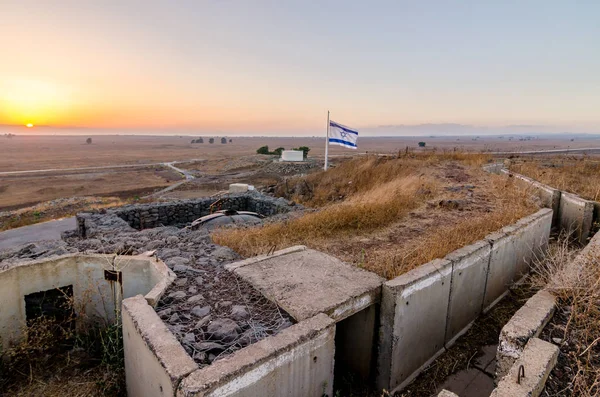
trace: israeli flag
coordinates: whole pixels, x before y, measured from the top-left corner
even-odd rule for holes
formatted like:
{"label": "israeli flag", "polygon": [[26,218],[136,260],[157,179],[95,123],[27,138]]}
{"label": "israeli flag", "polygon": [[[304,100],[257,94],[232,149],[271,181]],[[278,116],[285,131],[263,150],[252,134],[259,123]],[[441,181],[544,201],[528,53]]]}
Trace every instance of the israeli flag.
{"label": "israeli flag", "polygon": [[329,143],[342,146],[348,148],[357,149],[358,131],[350,129],[350,128],[330,120],[329,133]]}

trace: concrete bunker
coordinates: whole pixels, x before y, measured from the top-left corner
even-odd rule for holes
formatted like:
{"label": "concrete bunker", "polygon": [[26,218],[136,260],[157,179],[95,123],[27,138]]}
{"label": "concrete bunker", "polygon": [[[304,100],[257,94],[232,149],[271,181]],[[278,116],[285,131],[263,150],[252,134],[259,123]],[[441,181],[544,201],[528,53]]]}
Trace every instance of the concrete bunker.
{"label": "concrete bunker", "polygon": [[125,298],[143,293],[150,304],[155,304],[176,276],[161,262],[144,255],[125,257],[113,255],[87,255],[71,254],[58,257],[25,263],[11,267],[0,272],[0,340],[2,348],[6,349],[21,340],[28,323],[43,315],[60,319],[73,318],[75,327],[112,324],[118,317],[121,301]]}
{"label": "concrete bunker", "polygon": [[[295,319],[297,323],[272,336],[245,347],[205,367],[199,367],[156,313],[140,298],[126,299],[123,303],[124,340],[128,391],[130,396],[174,395],[183,396],[243,396],[266,395],[312,396],[333,395],[334,372],[350,371],[370,383],[375,377],[371,363],[376,359],[376,332],[378,324],[378,308],[382,279],[376,275],[353,266],[320,252],[297,246],[266,255],[224,265],[226,269],[248,283]],[[148,363],[144,368],[136,363],[142,362],[141,355],[148,356],[142,361]],[[145,379],[163,379],[159,382],[149,382]]]}

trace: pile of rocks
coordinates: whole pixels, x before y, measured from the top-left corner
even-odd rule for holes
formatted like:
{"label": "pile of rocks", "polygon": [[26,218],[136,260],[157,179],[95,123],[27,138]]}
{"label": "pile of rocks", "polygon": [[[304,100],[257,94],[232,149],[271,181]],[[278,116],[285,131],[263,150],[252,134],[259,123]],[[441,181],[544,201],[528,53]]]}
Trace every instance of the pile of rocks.
{"label": "pile of rocks", "polygon": [[[36,243],[0,253],[0,268],[24,261],[76,252],[131,255],[152,251],[176,273],[177,279],[167,291],[157,306],[157,312],[188,352],[200,366],[204,366],[249,344],[276,333],[292,324],[294,320],[249,285],[225,269],[224,265],[240,258],[232,249],[212,243],[208,230],[194,230],[172,226],[164,226],[140,230],[133,227],[121,216],[124,212],[142,208],[147,209],[149,214],[155,213],[151,204],[120,209],[101,211],[94,213],[78,214],[78,221],[84,230],[63,233],[63,241]],[[290,211],[286,200],[257,195],[252,202],[256,206],[268,202]],[[179,208],[176,202],[172,208]]]}
{"label": "pile of rocks", "polygon": [[287,176],[302,174],[305,174],[309,172],[314,171],[323,167],[322,163],[312,160],[308,160],[303,162],[285,162],[275,161],[263,167],[262,171],[266,173],[273,173],[278,175]]}

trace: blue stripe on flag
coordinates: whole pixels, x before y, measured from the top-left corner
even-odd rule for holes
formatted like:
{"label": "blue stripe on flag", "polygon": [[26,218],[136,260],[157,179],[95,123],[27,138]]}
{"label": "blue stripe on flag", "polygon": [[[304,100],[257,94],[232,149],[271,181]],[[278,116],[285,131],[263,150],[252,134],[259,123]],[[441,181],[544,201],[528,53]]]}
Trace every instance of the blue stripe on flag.
{"label": "blue stripe on flag", "polygon": [[351,142],[342,140],[340,139],[333,138],[329,138],[329,142],[338,143],[349,146],[355,148],[357,147],[356,144]]}
{"label": "blue stripe on flag", "polygon": [[358,135],[358,132],[350,129],[349,128],[334,122],[335,121],[330,121],[330,126],[339,128],[349,133],[350,133]]}

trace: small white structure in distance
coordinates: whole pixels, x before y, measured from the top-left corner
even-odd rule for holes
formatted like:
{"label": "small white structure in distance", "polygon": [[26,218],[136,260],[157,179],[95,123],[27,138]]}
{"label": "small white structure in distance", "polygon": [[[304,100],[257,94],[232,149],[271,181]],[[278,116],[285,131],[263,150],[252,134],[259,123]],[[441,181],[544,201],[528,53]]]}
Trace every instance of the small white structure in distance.
{"label": "small white structure in distance", "polygon": [[253,185],[251,190],[250,185],[241,183],[234,183],[229,185],[229,193],[243,193],[254,189]]}
{"label": "small white structure in distance", "polygon": [[282,153],[281,157],[281,161],[285,161],[300,162],[304,160],[304,153],[303,151],[293,150],[283,150]]}

